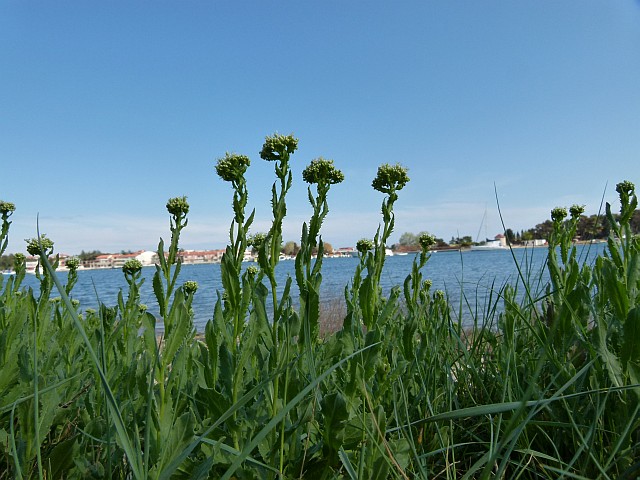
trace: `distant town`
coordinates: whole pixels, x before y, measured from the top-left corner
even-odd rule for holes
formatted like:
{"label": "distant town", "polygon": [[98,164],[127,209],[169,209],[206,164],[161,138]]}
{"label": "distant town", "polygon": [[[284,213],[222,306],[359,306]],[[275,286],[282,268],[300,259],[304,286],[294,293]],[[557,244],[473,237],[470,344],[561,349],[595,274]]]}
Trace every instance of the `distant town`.
{"label": "distant town", "polygon": [[[136,259],[144,266],[152,266],[158,263],[158,256],[156,251],[140,250],[135,252],[119,253],[102,253],[88,259],[81,259],[80,269],[120,269],[128,260]],[[210,264],[219,263],[226,249],[217,249],[215,250],[181,250],[178,255],[183,265]],[[349,257],[356,256],[356,250],[351,246],[332,250],[326,257]],[[26,257],[25,264],[27,273],[34,273],[38,264],[38,257]],[[67,271],[66,262],[69,258],[79,258],[81,256],[58,254],[59,262],[58,271]],[[249,248],[245,252],[243,261],[252,262],[257,260],[257,253]],[[296,255],[281,253],[280,260],[294,259]],[[10,273],[13,269],[5,268],[2,273]]]}
{"label": "distant town", "polygon": [[[508,229],[502,234],[479,241],[474,241],[471,236],[452,237],[448,242],[441,238],[436,238],[436,243],[431,248],[432,252],[468,250],[498,250],[513,247],[542,247],[546,245],[553,226],[549,219],[527,230],[515,231]],[[72,257],[79,258],[82,269],[110,269],[121,268],[127,260],[138,259],[144,267],[157,264],[158,259],[156,251],[140,250],[115,253],[104,253],[99,251],[83,252],[77,255],[59,254],[59,270],[66,270],[66,260]],[[575,242],[603,241],[609,236],[609,227],[607,218],[600,215],[582,215],[577,223]],[[178,255],[184,265],[217,263],[221,261],[224,249],[215,250],[181,250]],[[418,239],[423,232],[417,233],[405,232],[400,236],[398,241],[387,249],[387,255],[405,255],[420,250]],[[347,257],[358,256],[355,247],[344,247],[335,249],[325,241],[325,257]],[[281,248],[281,260],[295,258],[299,248],[296,242],[288,241]],[[0,256],[0,271],[10,274],[13,270],[13,254]],[[634,234],[640,233],[640,210],[636,210],[630,220],[630,225]],[[27,256],[26,263],[27,272],[33,273],[38,262],[37,258]],[[249,247],[245,252],[244,261],[256,261],[256,252]]]}
{"label": "distant town", "polygon": [[[144,266],[152,266],[159,262],[157,252],[148,250],[140,250],[117,253],[86,252],[76,255],[58,254],[59,263],[58,270],[62,271],[67,270],[66,261],[70,258],[79,258],[81,269],[115,269],[122,268],[127,261],[133,259],[137,260]],[[479,243],[471,241],[470,237],[464,237],[460,239],[453,239],[458,243],[447,243],[437,238],[437,243],[431,248],[432,252],[457,250],[484,250],[509,249],[506,235],[499,234],[492,238]],[[212,264],[221,262],[225,249],[213,250],[180,250],[178,255],[182,265]],[[418,235],[404,234],[399,242],[386,250],[386,256],[403,255],[420,252],[420,248],[417,242]],[[353,247],[343,247],[334,249],[329,243],[325,243],[325,258],[341,258],[357,256],[357,250]],[[298,245],[294,242],[287,242],[281,250],[280,260],[294,259],[299,249]],[[38,257],[26,257],[25,264],[27,273],[34,273],[38,264]],[[546,240],[540,239],[522,241],[518,246],[538,247],[547,245]],[[13,265],[13,255],[4,256],[3,273],[11,273]],[[247,248],[243,260],[247,262],[257,262],[257,252],[251,248]],[[11,260],[11,265],[7,264],[6,260]]]}

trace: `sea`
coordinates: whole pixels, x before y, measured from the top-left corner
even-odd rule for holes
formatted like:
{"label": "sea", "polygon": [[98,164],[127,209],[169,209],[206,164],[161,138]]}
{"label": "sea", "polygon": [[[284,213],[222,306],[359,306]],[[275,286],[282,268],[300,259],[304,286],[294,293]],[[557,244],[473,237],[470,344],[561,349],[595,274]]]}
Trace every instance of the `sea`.
{"label": "sea", "polygon": [[[451,302],[453,315],[462,316],[461,321],[465,323],[481,315],[491,301],[495,301],[497,292],[506,284],[521,285],[521,278],[525,278],[536,296],[542,295],[548,282],[548,275],[546,269],[547,247],[493,250],[443,251],[432,253],[422,272],[423,278],[432,281],[431,291],[443,290]],[[72,297],[80,301],[81,310],[95,308],[100,302],[110,306],[116,305],[118,292],[121,288],[126,296],[127,285],[121,269],[78,270],[78,280],[72,292]],[[199,331],[203,330],[208,320],[212,318],[215,303],[222,289],[220,264],[182,265],[178,285],[192,279],[200,284],[193,301],[194,324]],[[325,304],[344,303],[344,291],[351,281],[359,259],[355,257],[323,258],[321,297],[321,302]],[[381,286],[386,296],[394,286],[402,286],[406,277],[410,274],[416,254],[386,256],[381,279]],[[142,276],[145,280],[140,293],[140,302],[147,305],[151,313],[158,314],[152,283],[155,267],[144,267]],[[292,298],[295,304],[298,295],[293,260],[281,260],[276,270],[280,294],[288,276],[292,277]],[[593,263],[598,255],[602,254],[606,244],[578,245],[578,257],[580,262]],[[35,275],[27,274],[22,286],[31,287],[37,291],[39,282]],[[66,282],[67,272],[57,272],[62,281]],[[55,287],[51,297],[56,297]],[[246,262],[245,268],[252,263]]]}

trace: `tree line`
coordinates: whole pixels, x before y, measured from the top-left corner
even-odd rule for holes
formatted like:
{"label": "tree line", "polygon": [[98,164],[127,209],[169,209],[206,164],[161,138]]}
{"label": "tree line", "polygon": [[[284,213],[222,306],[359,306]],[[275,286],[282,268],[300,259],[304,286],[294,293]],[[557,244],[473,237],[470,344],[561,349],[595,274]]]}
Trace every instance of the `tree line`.
{"label": "tree line", "polygon": [[[609,222],[605,215],[584,215],[580,216],[576,230],[575,240],[583,241],[605,239],[609,236],[610,230]],[[508,227],[504,232],[508,243],[515,245],[536,239],[548,240],[553,228],[552,220],[547,220],[528,229],[516,231]],[[418,239],[420,235],[428,232],[420,232],[416,234],[411,232],[405,232],[400,237],[398,241],[394,246],[395,250],[412,249],[419,249]],[[441,238],[436,238],[436,247],[452,246],[470,246],[475,243],[470,235],[459,237],[452,237],[448,243]],[[629,222],[634,235],[640,233],[640,209],[635,211]],[[614,215],[617,221],[620,215]]]}
{"label": "tree line", "polygon": [[[576,240],[584,241],[598,239],[606,239],[610,231],[609,223],[605,215],[581,215],[576,231]],[[553,227],[552,220],[547,220],[527,230],[514,231],[510,228],[506,229],[505,236],[510,244],[517,245],[535,239],[548,239]],[[418,239],[424,232],[417,233],[405,232],[400,237],[397,243],[391,247],[395,250],[412,249],[419,249]],[[435,247],[458,246],[465,247],[475,244],[470,235],[460,237],[452,237],[447,243],[444,239],[436,237]],[[300,248],[296,241],[288,241],[281,247],[281,253],[290,256],[295,256]],[[14,254],[0,256],[0,270],[12,270],[14,263]],[[83,251],[77,257],[82,262],[93,260],[103,253],[99,250]],[[640,233],[640,209],[637,209],[630,220],[630,225],[634,234]],[[334,252],[331,243],[324,242],[325,253],[330,254]],[[133,253],[124,250],[120,253]],[[617,219],[619,215],[613,215]]]}

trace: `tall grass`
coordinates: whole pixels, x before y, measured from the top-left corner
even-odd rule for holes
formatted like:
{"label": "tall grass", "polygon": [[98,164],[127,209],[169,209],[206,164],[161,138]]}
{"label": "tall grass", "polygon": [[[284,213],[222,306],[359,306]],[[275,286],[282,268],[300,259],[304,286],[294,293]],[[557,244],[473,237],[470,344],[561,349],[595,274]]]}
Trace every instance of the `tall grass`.
{"label": "tall grass", "polygon": [[[304,169],[312,215],[301,227],[301,247],[295,262],[295,276],[279,285],[275,274],[298,140],[291,136],[267,136],[260,157],[274,164],[275,180],[272,190],[272,227],[264,235],[250,233],[255,211],[247,212],[249,195],[245,175],[251,161],[245,155],[227,154],[216,163],[216,174],[231,187],[233,217],[221,266],[222,284],[211,320],[196,338],[191,305],[198,286],[194,281],[181,282],[178,250],[190,207],[183,196],[167,202],[171,240],[167,251],[161,238],[153,287],[160,316],[154,318],[140,302],[141,264],[131,260],[122,269],[128,288],[95,310],[83,309],[73,297],[77,263],[72,261],[66,286],[57,277],[53,241],[40,235],[28,242],[27,251],[40,257],[38,294],[22,285],[25,274],[24,255],[17,255],[16,273],[0,283],[0,479],[19,478],[353,478],[636,478],[640,472],[639,422],[640,418],[640,241],[628,224],[638,204],[633,183],[617,184],[621,207],[619,216],[606,207],[611,233],[605,252],[590,265],[582,262],[572,241],[582,206],[552,210],[553,227],[546,264],[550,280],[544,285],[521,264],[520,282],[498,286],[451,306],[445,291],[432,291],[428,275],[430,235],[420,237],[421,249],[403,283],[384,295],[380,286],[385,249],[394,227],[394,206],[409,178],[402,165],[381,165],[371,186],[382,194],[382,222],[372,240],[358,241],[359,263],[339,305],[327,305],[320,297],[324,248],[320,228],[329,211],[329,190],[345,178],[331,160],[317,158]],[[1,202],[0,255],[6,248],[14,204]],[[250,245],[258,251],[259,267],[242,268],[243,253]],[[164,336],[156,337],[156,322],[164,322]],[[472,318],[472,327],[462,325],[462,317]]]}

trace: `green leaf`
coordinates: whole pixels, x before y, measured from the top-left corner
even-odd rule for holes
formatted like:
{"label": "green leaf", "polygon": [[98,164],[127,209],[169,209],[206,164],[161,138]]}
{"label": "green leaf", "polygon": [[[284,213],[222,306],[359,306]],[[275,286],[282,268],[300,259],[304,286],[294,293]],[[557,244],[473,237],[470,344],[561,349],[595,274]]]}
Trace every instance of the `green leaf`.
{"label": "green leaf", "polygon": [[321,409],[323,416],[323,436],[324,444],[327,449],[327,453],[331,456],[335,455],[342,446],[342,437],[344,430],[346,421],[349,417],[346,401],[340,392],[333,392],[324,396],[321,402]]}
{"label": "green leaf", "polygon": [[170,315],[171,319],[170,323],[172,327],[171,332],[166,332],[164,350],[163,348],[162,360],[165,365],[169,365],[173,360],[178,350],[184,341],[191,329],[190,317],[187,309],[183,302],[182,304],[174,305]]}
{"label": "green leaf", "polygon": [[630,310],[625,321],[623,329],[624,333],[621,354],[622,365],[625,365],[629,362],[636,362],[640,361],[640,305]]}
{"label": "green leaf", "polygon": [[164,318],[165,312],[165,308],[164,289],[160,267],[156,264],[156,271],[153,278],[152,284],[154,293],[160,309],[160,316]]}
{"label": "green leaf", "polygon": [[188,411],[181,415],[170,427],[167,431],[168,435],[164,439],[161,456],[159,464],[155,469],[154,476],[159,476],[171,463],[175,459],[180,456],[181,452],[193,441],[195,424],[194,417],[192,413]]}
{"label": "green leaf", "polygon": [[57,444],[49,454],[43,458],[44,464],[51,466],[51,470],[48,472],[51,478],[64,478],[68,472],[74,465],[74,459],[81,454],[78,452],[80,451],[77,439],[74,437]]}

